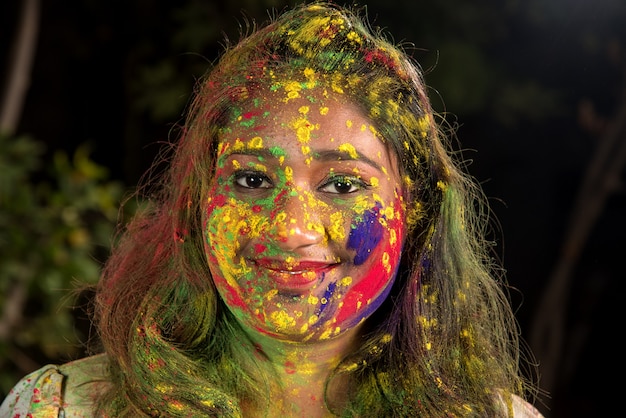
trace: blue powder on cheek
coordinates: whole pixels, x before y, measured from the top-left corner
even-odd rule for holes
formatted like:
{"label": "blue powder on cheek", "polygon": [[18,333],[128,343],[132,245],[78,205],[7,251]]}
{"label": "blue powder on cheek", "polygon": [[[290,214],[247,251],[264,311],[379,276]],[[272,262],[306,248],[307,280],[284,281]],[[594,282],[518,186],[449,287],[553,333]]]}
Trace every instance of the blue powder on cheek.
{"label": "blue powder on cheek", "polygon": [[347,245],[349,249],[357,250],[353,261],[355,265],[359,265],[365,262],[373,250],[381,240],[383,232],[383,227],[378,220],[379,206],[365,212],[363,216],[363,220],[353,227],[350,232]]}
{"label": "blue powder on cheek", "polygon": [[318,317],[322,317],[321,316],[324,311],[330,304],[331,297],[332,297],[336,287],[336,282],[332,282],[330,283],[329,283],[325,292],[322,298],[326,300],[327,302],[320,305],[316,314]]}

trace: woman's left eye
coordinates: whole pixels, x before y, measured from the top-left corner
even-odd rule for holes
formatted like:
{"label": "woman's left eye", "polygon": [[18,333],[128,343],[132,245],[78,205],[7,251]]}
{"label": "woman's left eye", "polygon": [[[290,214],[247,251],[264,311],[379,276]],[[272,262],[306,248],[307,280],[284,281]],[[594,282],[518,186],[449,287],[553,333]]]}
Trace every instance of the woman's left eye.
{"label": "woman's left eye", "polygon": [[338,194],[346,194],[353,193],[362,189],[366,188],[368,185],[362,180],[360,178],[348,176],[339,176],[332,178],[322,185],[319,189],[320,191]]}

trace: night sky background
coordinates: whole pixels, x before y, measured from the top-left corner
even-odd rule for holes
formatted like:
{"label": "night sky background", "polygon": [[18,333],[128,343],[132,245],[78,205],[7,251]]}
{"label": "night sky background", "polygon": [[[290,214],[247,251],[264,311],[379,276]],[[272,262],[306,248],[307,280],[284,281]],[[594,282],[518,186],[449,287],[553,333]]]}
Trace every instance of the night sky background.
{"label": "night sky background", "polygon": [[[482,184],[499,224],[497,251],[505,267],[524,338],[529,339],[541,299],[563,249],[572,218],[578,195],[592,162],[613,131],[619,138],[607,154],[616,161],[616,177],[599,181],[591,190],[608,192],[583,198],[582,215],[590,217],[586,204],[601,204],[578,253],[568,253],[573,260],[569,286],[561,295],[567,303],[563,350],[551,399],[543,398],[552,411],[537,403],[547,417],[609,416],[621,409],[612,406],[621,401],[624,355],[621,344],[626,275],[623,267],[626,251],[626,197],[624,185],[625,158],[616,159],[626,138],[626,80],[626,0],[479,0],[475,1],[375,0],[367,2],[369,21],[391,33],[395,42],[404,44],[424,68],[435,106],[449,123],[458,125],[457,136],[470,173]],[[45,143],[48,159],[58,148],[72,152],[81,144],[89,143],[93,160],[109,169],[110,177],[132,188],[140,179],[182,115],[195,79],[218,57],[225,34],[235,42],[246,20],[266,21],[268,7],[279,9],[294,2],[230,0],[163,2],[153,0],[111,1],[81,0],[51,1],[41,1],[38,44],[29,88],[15,135],[27,134]],[[8,0],[0,6],[0,82],[5,83],[21,2]],[[610,163],[600,162],[599,173],[608,172]]]}

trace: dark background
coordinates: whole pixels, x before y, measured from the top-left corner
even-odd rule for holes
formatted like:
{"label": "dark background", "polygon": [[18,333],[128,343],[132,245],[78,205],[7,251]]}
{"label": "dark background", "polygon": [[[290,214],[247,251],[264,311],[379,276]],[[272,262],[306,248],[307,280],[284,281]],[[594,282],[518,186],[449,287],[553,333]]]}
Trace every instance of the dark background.
{"label": "dark background", "polygon": [[[482,183],[498,222],[497,249],[507,273],[522,332],[541,362],[543,349],[532,341],[532,332],[563,313],[563,320],[544,334],[550,337],[562,333],[556,359],[540,365],[540,373],[552,376],[547,389],[552,395],[540,397],[552,409],[536,404],[548,417],[610,416],[621,396],[621,379],[624,356],[619,343],[623,316],[626,201],[624,191],[624,150],[625,134],[626,2],[622,0],[493,0],[405,1],[373,0],[365,2],[370,23],[384,28],[422,64],[435,106],[450,124],[457,125],[457,136],[470,173]],[[44,163],[59,149],[72,153],[82,144],[89,144],[94,162],[108,169],[109,178],[131,188],[136,185],[181,117],[195,79],[219,56],[225,35],[235,42],[248,21],[266,21],[268,8],[281,9],[292,1],[215,1],[185,0],[180,2],[68,0],[41,1],[36,52],[24,106],[13,136],[28,135],[45,144]],[[0,6],[0,82],[6,83],[21,9],[19,1],[7,1]],[[30,357],[34,366],[58,360],[23,348],[21,353]],[[543,300],[558,270],[568,279],[553,295]],[[9,357],[0,366],[18,376],[30,371],[13,367]],[[588,169],[595,161],[599,168],[595,172]]]}

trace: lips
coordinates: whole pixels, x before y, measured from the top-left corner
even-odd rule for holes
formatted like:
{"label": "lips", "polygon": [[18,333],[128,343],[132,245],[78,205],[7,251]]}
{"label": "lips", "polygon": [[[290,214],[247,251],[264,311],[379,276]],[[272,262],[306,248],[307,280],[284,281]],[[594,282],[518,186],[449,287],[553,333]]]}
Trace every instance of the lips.
{"label": "lips", "polygon": [[268,274],[273,278],[280,287],[294,289],[308,287],[317,282],[322,280],[327,273],[339,265],[338,263],[332,262],[312,260],[303,260],[288,262],[285,260],[280,260],[263,258],[252,260],[253,264],[262,269],[267,270]]}

